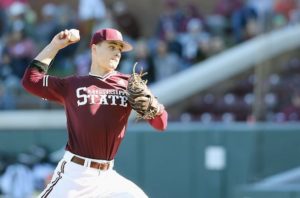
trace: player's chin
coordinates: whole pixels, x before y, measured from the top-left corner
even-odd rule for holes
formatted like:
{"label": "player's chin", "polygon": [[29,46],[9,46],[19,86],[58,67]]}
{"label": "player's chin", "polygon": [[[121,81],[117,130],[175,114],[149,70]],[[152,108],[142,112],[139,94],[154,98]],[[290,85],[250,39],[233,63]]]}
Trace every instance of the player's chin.
{"label": "player's chin", "polygon": [[109,65],[112,69],[116,69],[118,67],[119,61],[113,60],[111,60]]}

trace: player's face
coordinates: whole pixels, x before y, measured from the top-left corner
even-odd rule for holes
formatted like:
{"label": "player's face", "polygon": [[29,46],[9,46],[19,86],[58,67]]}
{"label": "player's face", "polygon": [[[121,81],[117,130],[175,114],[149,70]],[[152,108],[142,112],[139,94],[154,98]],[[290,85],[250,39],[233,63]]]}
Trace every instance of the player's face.
{"label": "player's face", "polygon": [[117,67],[119,63],[121,56],[122,45],[119,43],[111,41],[104,41],[99,44],[97,44],[94,50],[95,60],[97,64],[98,65],[104,69],[107,70],[115,70]]}

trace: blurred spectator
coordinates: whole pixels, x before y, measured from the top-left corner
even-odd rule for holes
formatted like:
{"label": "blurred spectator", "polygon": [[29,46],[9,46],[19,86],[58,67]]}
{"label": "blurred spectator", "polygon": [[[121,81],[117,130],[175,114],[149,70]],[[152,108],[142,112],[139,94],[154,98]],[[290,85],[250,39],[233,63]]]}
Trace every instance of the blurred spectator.
{"label": "blurred spectator", "polygon": [[78,9],[79,15],[79,19],[83,21],[86,21],[91,20],[104,18],[106,13],[106,8],[104,2],[101,0],[79,0],[79,6],[78,4],[79,11]]}
{"label": "blurred spectator", "polygon": [[112,9],[113,13],[113,17],[116,23],[118,29],[127,36],[131,38],[131,39],[137,39],[141,36],[141,32],[140,27],[137,20],[133,14],[129,11],[126,3],[122,0],[118,0],[113,3]]}
{"label": "blurred spectator", "polygon": [[16,30],[12,32],[11,33],[6,47],[7,47],[5,51],[10,58],[10,62],[13,72],[17,77],[21,78],[28,64],[36,54],[36,46],[34,42],[26,33],[24,29],[20,29],[22,30]]}
{"label": "blurred spectator", "polygon": [[216,14],[211,14],[206,16],[205,17],[205,23],[209,32],[213,35],[215,36],[219,36],[225,39],[228,37],[229,21],[224,17],[220,15]]}
{"label": "blurred spectator", "polygon": [[138,73],[142,71],[145,72],[147,72],[147,79],[149,84],[153,83],[155,80],[155,70],[153,57],[150,53],[147,43],[144,39],[140,39],[136,44],[135,49],[135,53],[134,62],[136,62],[138,63],[137,70]]}
{"label": "blurred spectator", "polygon": [[258,29],[257,31],[258,26],[257,19],[257,13],[255,9],[251,6],[244,5],[239,8],[232,13],[231,22],[233,37],[234,41],[236,44],[244,41],[253,37],[257,35]]}
{"label": "blurred spectator", "polygon": [[30,198],[33,196],[34,190],[34,181],[32,172],[27,163],[31,163],[29,158],[26,156],[22,154],[21,153],[18,157],[18,162],[13,164],[9,165],[5,171],[1,179],[0,186],[2,191],[4,195],[4,197],[13,198]]}
{"label": "blurred spectator", "polygon": [[[63,76],[70,73],[74,71],[75,69],[73,62],[73,58],[79,45],[81,42],[80,43],[76,43],[65,48],[61,50],[60,51],[55,58],[53,63],[54,69],[50,71],[55,73],[60,76]],[[57,7],[59,11],[57,15],[57,21],[58,23],[56,27],[54,34],[57,34],[59,31],[67,29],[76,28],[77,24],[75,16],[74,11],[69,5],[65,4],[64,4]],[[84,43],[84,35],[81,35],[81,39]],[[53,34],[52,37],[54,36]]]}
{"label": "blurred spectator", "polygon": [[258,27],[259,33],[263,33],[269,31],[272,27],[272,21],[274,13],[273,7],[274,3],[274,1],[272,0],[247,0],[246,5],[248,8],[248,9],[252,10],[253,9],[257,16]]}
{"label": "blurred spectator", "polygon": [[161,14],[159,17],[157,27],[156,34],[159,39],[165,39],[166,34],[168,31],[179,32],[180,32],[180,28],[184,18],[181,8],[178,6],[178,2],[175,0],[165,0],[163,5],[163,9]]}
{"label": "blurred spectator", "polygon": [[36,27],[39,30],[37,34],[36,35],[36,40],[38,41],[39,47],[40,49],[43,45],[44,46],[50,42],[53,36],[57,33],[58,29],[57,26],[59,25],[57,19],[58,21],[57,15],[56,13],[58,8],[55,4],[51,3],[46,3],[48,4],[43,5],[41,14],[41,18],[39,22]]}
{"label": "blurred spectator", "polygon": [[95,19],[95,23],[93,27],[93,30],[92,31],[94,32],[100,29],[111,27],[111,28],[115,28],[117,25],[115,19],[114,19],[112,11],[109,9],[106,10],[106,14],[105,18],[99,19]]}
{"label": "blurred spectator", "polygon": [[274,18],[273,16],[272,24],[272,28],[273,30],[280,29],[286,27],[286,26],[288,23],[288,21],[283,15],[279,14],[275,14]]}
{"label": "blurred spectator", "polygon": [[75,61],[74,62],[76,66],[76,74],[81,76],[82,75],[87,75],[89,73],[91,61],[90,56],[90,50],[86,50],[82,52],[75,57]]}
{"label": "blurred spectator", "polygon": [[6,9],[10,7],[13,3],[18,2],[25,4],[28,4],[28,0],[1,0],[0,3],[0,8],[2,8],[6,10]]}
{"label": "blurred spectator", "polygon": [[26,8],[26,4],[20,3],[21,2],[16,2],[12,4],[11,5],[8,10],[9,23],[8,24],[9,31],[18,31],[22,30],[26,28],[26,23],[25,16]]}
{"label": "blurred spectator", "polygon": [[75,12],[68,4],[63,4],[55,7],[57,12],[56,14],[57,18],[56,17],[57,23],[57,31],[60,31],[66,29],[77,28],[78,26],[78,24]]}
{"label": "blurred spectator", "polygon": [[217,36],[227,37],[227,34],[231,34],[232,28],[230,24],[231,24],[231,19],[233,14],[243,6],[243,1],[241,0],[217,0],[213,9],[213,13],[210,14],[206,19],[207,25],[212,34],[216,35]]}
{"label": "blurred spectator", "polygon": [[157,47],[156,53],[154,57],[155,73],[155,80],[158,81],[165,79],[178,72],[181,64],[180,58],[174,53],[170,53],[168,52],[167,43],[161,40],[161,41],[158,42]]}
{"label": "blurred spectator", "polygon": [[[15,82],[10,82],[14,84],[12,85],[8,82],[3,82],[2,86],[1,84],[0,87],[0,109],[5,110],[16,110],[17,104],[17,100],[16,96],[19,96],[16,94],[17,92],[15,88],[16,82],[19,82],[15,80],[17,79],[10,79],[14,81]],[[14,86],[14,88],[13,90],[8,86]],[[0,83],[2,83],[1,80]]]}
{"label": "blurred spectator", "polygon": [[287,21],[288,19],[289,21],[291,14],[291,12],[296,9],[297,6],[296,1],[297,0],[275,0],[274,7],[274,11],[278,14],[279,14],[285,17]]}
{"label": "blurred spectator", "polygon": [[78,11],[78,15],[80,27],[80,31],[82,36],[82,38],[89,38],[96,21],[98,22],[104,19],[106,15],[106,7],[103,1],[104,0],[79,0]]}
{"label": "blurred spectator", "polygon": [[203,30],[203,24],[200,19],[194,19],[190,20],[187,26],[187,32],[182,34],[181,39],[181,43],[183,47],[183,57],[188,64],[189,65],[196,63],[205,59],[207,55],[206,52],[207,49],[210,41],[210,37],[209,33]]}
{"label": "blurred spectator", "polygon": [[6,16],[4,8],[1,8],[0,6],[0,38],[7,30],[7,26],[8,26],[7,22],[8,18],[7,20],[7,14]]}
{"label": "blurred spectator", "polygon": [[217,0],[217,2],[215,4],[214,10],[214,14],[217,14],[222,16],[228,19],[231,17],[232,13],[233,13],[242,6],[243,2],[242,0]]}
{"label": "blurred spectator", "polygon": [[291,10],[290,13],[289,20],[290,18],[289,23],[292,24],[298,24],[300,21],[300,1],[298,0],[296,1],[296,5],[295,9]]}
{"label": "blurred spectator", "polygon": [[7,54],[3,54],[2,59],[0,66],[0,109],[16,109],[16,103],[18,95],[18,93],[20,89],[19,78],[18,78],[14,75],[11,67],[10,58]]}
{"label": "blurred spectator", "polygon": [[136,72],[139,73],[142,71],[147,72],[146,79],[147,79],[149,84],[153,83],[155,80],[155,69],[153,57],[149,50],[149,47],[146,40],[144,39],[139,39],[136,43],[134,49],[133,54],[132,54],[126,58],[125,59],[120,66],[120,70],[125,73],[130,74],[132,73],[132,69],[134,64],[137,63]]}
{"label": "blurred spectator", "polygon": [[198,10],[196,5],[192,3],[189,3],[185,6],[184,6],[182,10],[183,14],[183,18],[181,22],[179,32],[186,32],[187,30],[187,24],[188,24],[190,20],[194,19],[198,19],[202,21],[203,19],[203,17],[199,10]]}
{"label": "blurred spectator", "polygon": [[178,55],[180,57],[182,57],[182,53],[183,47],[178,38],[178,33],[177,33],[173,31],[170,31],[166,32],[165,42],[167,43],[167,45],[169,54],[170,53],[174,53]]}
{"label": "blurred spectator", "polygon": [[6,24],[7,26],[5,29],[7,32],[25,30],[26,34],[32,36],[34,32],[33,28],[35,23],[36,23],[36,14],[31,8],[29,4],[22,3],[18,1],[16,1],[10,5],[6,12],[7,20]]}
{"label": "blurred spectator", "polygon": [[29,149],[29,153],[31,157],[33,162],[31,167],[33,178],[34,186],[35,190],[40,191],[42,191],[46,186],[49,182],[49,177],[50,179],[52,175],[55,168],[54,164],[50,163],[49,157],[49,153],[46,148],[36,145],[32,145]]}
{"label": "blurred spectator", "polygon": [[225,48],[224,40],[220,37],[219,36],[215,36],[210,39],[209,48],[207,52],[208,56],[216,55],[218,53],[224,50]]}

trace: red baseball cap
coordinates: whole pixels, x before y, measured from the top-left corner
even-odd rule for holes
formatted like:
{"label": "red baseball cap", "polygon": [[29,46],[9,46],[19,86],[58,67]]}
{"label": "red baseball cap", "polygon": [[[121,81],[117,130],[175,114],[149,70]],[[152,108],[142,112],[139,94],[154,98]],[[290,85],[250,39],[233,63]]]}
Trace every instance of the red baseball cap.
{"label": "red baseball cap", "polygon": [[102,41],[114,41],[122,44],[122,52],[124,52],[129,51],[133,49],[132,45],[131,45],[127,42],[123,40],[122,34],[118,30],[110,28],[104,28],[106,29],[101,29],[95,32],[92,37],[90,44],[90,45],[95,44],[97,44]]}

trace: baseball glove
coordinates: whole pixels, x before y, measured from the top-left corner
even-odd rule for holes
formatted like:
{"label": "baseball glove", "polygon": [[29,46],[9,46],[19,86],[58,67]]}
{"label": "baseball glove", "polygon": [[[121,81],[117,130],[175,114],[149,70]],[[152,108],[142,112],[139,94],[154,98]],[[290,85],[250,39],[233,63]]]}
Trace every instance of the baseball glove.
{"label": "baseball glove", "polygon": [[135,70],[137,64],[136,62],[133,68],[133,72],[128,80],[127,93],[128,100],[133,110],[134,109],[137,113],[137,119],[152,119],[156,116],[161,112],[163,106],[158,102],[156,97],[153,96],[153,95],[147,86],[147,81],[142,79],[143,76],[147,74],[142,71],[140,73],[136,73]]}

